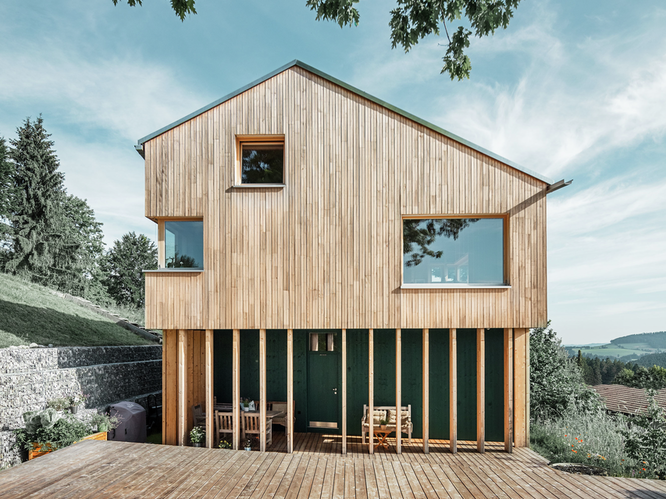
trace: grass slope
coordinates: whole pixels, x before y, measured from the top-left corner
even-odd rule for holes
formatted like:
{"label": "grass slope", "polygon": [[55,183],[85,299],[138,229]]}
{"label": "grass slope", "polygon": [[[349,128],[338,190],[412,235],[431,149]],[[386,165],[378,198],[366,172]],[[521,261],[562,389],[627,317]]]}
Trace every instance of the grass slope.
{"label": "grass slope", "polygon": [[27,345],[32,342],[44,345],[52,344],[56,346],[99,346],[153,344],[92,311],[57,296],[44,287],[24,281],[14,276],[0,273],[0,348],[15,345]]}

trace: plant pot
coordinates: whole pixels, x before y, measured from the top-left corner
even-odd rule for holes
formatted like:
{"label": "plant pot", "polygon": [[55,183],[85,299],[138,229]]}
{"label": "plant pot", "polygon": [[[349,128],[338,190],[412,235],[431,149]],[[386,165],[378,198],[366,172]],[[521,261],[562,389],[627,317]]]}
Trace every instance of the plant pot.
{"label": "plant pot", "polygon": [[251,447],[247,447],[247,446],[243,449],[246,451],[251,451],[252,449]]}
{"label": "plant pot", "polygon": [[380,425],[380,429],[382,430],[386,430],[386,426],[388,425]]}
{"label": "plant pot", "polygon": [[78,410],[78,406],[76,405],[74,405],[70,407],[70,412],[73,414],[77,414]]}
{"label": "plant pot", "polygon": [[193,447],[202,447],[205,445],[201,442],[193,442]]}

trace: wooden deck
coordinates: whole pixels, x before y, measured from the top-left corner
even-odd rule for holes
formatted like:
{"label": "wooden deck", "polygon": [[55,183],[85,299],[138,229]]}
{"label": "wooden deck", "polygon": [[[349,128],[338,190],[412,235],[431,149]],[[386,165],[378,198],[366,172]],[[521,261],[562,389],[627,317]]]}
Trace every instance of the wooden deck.
{"label": "wooden deck", "polygon": [[488,498],[493,497],[533,499],[542,498],[606,498],[637,497],[645,499],[666,498],[666,483],[659,481],[570,475],[550,469],[544,459],[528,449],[516,449],[512,455],[503,452],[499,444],[488,444],[486,454],[477,453],[473,442],[459,442],[459,453],[455,455],[446,452],[447,441],[431,441],[431,454],[420,453],[420,441],[405,445],[401,456],[389,450],[370,456],[359,439],[350,444],[348,456],[339,456],[339,437],[313,434],[296,435],[294,455],[280,452],[280,439],[265,453],[116,442],[86,441],[34,460],[0,473],[0,498],[39,497],[59,498],[116,497],[149,497],[188,498],[192,497],[243,498],[382,498]]}

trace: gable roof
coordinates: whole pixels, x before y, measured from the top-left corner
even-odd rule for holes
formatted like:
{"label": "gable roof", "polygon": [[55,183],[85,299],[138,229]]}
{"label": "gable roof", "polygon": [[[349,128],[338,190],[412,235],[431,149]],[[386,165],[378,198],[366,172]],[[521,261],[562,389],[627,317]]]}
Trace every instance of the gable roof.
{"label": "gable roof", "polygon": [[410,113],[394,106],[323,72],[298,60],[293,60],[287,64],[248,84],[227,95],[148,135],[139,139],[135,147],[138,153],[143,157],[143,144],[169,130],[233,98],[259,84],[292,67],[299,67],[324,79],[396,113],[408,119],[447,137],[468,147],[524,173],[546,183],[550,186],[554,184],[554,181],[538,173],[521,166],[490,151]]}

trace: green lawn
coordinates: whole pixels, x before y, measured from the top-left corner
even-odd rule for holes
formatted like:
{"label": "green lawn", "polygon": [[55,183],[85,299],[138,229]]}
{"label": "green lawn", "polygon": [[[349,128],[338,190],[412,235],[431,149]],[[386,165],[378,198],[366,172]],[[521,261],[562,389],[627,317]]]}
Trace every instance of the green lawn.
{"label": "green lawn", "polygon": [[579,348],[583,355],[616,358],[628,355],[632,355],[641,356],[652,352],[644,350],[628,348],[620,348],[612,344],[608,346],[598,347]]}
{"label": "green lawn", "polygon": [[27,345],[34,342],[42,345],[67,346],[99,346],[122,345],[155,344],[119,326],[102,316],[86,308],[61,298],[41,286],[24,281],[14,276],[0,273],[0,348],[15,345]]}

